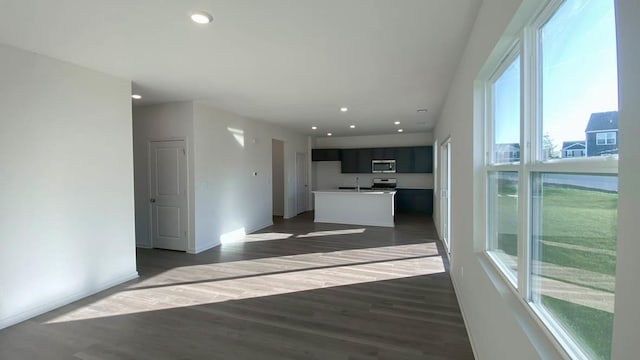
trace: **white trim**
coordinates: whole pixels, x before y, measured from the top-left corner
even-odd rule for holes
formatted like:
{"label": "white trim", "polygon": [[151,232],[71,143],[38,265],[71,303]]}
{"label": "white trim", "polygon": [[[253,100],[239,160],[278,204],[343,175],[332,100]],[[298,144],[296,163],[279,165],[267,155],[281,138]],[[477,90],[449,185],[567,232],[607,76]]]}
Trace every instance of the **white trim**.
{"label": "white trim", "polygon": [[454,276],[453,277],[449,270],[449,275],[453,286],[456,297],[465,326],[465,329],[469,339],[473,354],[475,359],[479,359],[480,358],[478,354],[476,348],[477,348],[476,341],[474,340],[473,333],[469,330],[471,329],[470,324],[466,315],[463,302],[460,296],[461,290],[458,286]]}
{"label": "white trim", "polygon": [[[439,215],[441,227],[442,241],[446,250],[447,254],[451,253],[451,205],[451,142],[451,135],[448,135],[440,145],[441,166],[440,197],[440,213]],[[445,222],[445,208],[443,205],[443,199],[446,199],[446,225]],[[444,157],[447,156],[446,169],[444,166]],[[442,191],[446,191],[446,197],[442,196]],[[446,187],[445,184],[445,171],[442,170],[446,170]]]}
{"label": "white trim", "polygon": [[[571,147],[577,146],[581,146],[586,147],[586,144],[576,143],[575,143],[565,148],[562,148],[563,151],[568,150],[575,150],[570,148],[573,148]],[[583,149],[576,149],[579,150],[585,150]]]}
{"label": "white trim", "polygon": [[56,300],[48,301],[42,305],[36,306],[30,309],[11,316],[0,319],[0,330],[37,316],[90,296],[110,288],[134,279],[139,277],[138,271],[133,272],[128,274],[103,283],[90,290],[77,292],[67,296],[64,296]]}

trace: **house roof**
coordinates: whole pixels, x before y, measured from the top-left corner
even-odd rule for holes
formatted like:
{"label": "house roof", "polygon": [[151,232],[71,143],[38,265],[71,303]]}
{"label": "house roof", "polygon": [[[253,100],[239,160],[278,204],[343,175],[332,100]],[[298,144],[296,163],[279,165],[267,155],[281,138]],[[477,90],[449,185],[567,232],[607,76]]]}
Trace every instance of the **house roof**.
{"label": "house roof", "polygon": [[581,140],[579,141],[567,141],[563,142],[562,146],[562,150],[565,150],[570,148],[577,149],[585,149],[586,147],[585,141]]}
{"label": "house roof", "polygon": [[608,112],[592,113],[587,126],[585,132],[594,132],[612,130],[618,130],[618,111],[612,111]]}

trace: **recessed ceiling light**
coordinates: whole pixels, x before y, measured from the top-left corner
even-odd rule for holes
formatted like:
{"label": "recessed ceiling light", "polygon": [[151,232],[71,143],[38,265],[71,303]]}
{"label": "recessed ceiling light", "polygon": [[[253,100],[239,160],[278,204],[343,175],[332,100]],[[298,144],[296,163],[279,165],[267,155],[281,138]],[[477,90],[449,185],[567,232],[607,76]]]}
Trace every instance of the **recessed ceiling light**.
{"label": "recessed ceiling light", "polygon": [[347,112],[348,110],[348,108],[346,107],[341,107],[340,110],[342,112]]}
{"label": "recessed ceiling light", "polygon": [[350,129],[351,127],[352,129],[356,127],[355,125],[350,125]]}
{"label": "recessed ceiling light", "polygon": [[211,22],[212,22],[213,18],[211,15],[205,12],[201,11],[197,12],[195,12],[191,14],[191,20],[199,24],[207,24]]}
{"label": "recessed ceiling light", "polygon": [[312,130],[316,130],[317,128],[317,126],[312,126],[312,128],[311,126]]}
{"label": "recessed ceiling light", "polygon": [[132,93],[131,98],[134,99],[138,100],[142,98],[142,96],[138,94],[133,94]]}
{"label": "recessed ceiling light", "polygon": [[424,113],[428,112],[428,109],[424,108],[420,109],[417,109],[417,112],[420,113]]}
{"label": "recessed ceiling light", "polygon": [[403,129],[398,129],[397,131],[401,133],[402,131],[403,133]]}
{"label": "recessed ceiling light", "polygon": [[395,125],[399,125],[400,123],[400,121],[395,121],[394,123]]}
{"label": "recessed ceiling light", "polygon": [[332,136],[332,133],[329,132],[328,134],[327,132],[327,136]]}

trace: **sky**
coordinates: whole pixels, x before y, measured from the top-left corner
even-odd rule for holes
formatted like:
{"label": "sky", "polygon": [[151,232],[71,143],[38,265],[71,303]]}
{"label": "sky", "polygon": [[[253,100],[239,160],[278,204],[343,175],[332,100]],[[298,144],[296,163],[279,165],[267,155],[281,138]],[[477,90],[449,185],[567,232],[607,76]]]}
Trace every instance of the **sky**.
{"label": "sky", "polygon": [[[542,87],[542,106],[543,134],[549,134],[559,151],[563,141],[584,140],[586,127],[591,113],[617,110],[618,106],[615,20],[613,0],[567,0],[541,29]],[[510,66],[496,83],[495,89],[497,101],[495,110],[497,122],[495,133],[496,143],[510,143],[519,142],[519,76],[520,68],[519,61]]]}

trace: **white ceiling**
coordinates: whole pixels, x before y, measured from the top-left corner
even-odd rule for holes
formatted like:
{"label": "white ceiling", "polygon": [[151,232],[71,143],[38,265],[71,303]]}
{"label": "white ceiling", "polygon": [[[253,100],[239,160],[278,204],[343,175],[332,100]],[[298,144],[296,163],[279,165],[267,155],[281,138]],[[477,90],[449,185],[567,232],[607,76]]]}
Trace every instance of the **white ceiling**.
{"label": "white ceiling", "polygon": [[[187,100],[199,100],[241,115],[284,125],[306,134],[325,134],[329,130],[336,136],[393,133],[396,129],[393,121],[401,121],[406,132],[426,131],[432,128],[438,116],[476,15],[480,0],[91,0],[0,0],[0,42],[84,66],[133,81],[135,91],[143,96],[140,104]],[[190,22],[189,13],[203,9],[213,15],[215,22],[204,26]],[[350,108],[347,113],[339,112],[341,105]],[[427,114],[415,112],[420,108],[429,108]],[[315,132],[310,129],[313,124],[320,128]]]}

